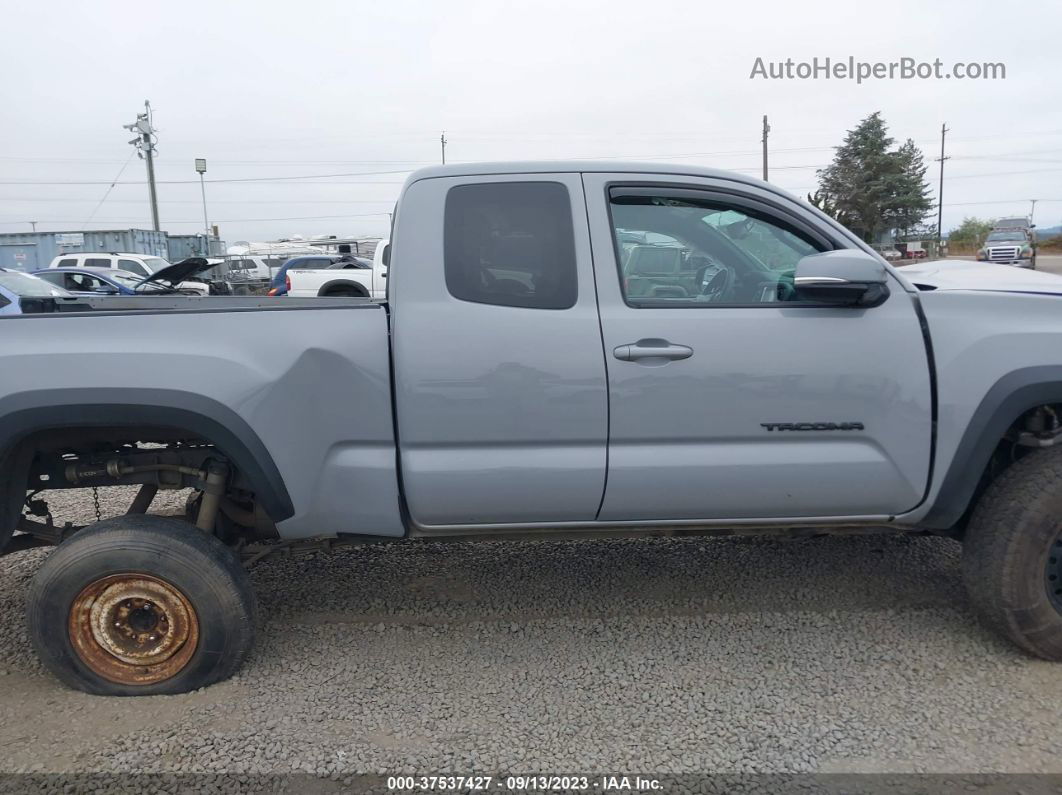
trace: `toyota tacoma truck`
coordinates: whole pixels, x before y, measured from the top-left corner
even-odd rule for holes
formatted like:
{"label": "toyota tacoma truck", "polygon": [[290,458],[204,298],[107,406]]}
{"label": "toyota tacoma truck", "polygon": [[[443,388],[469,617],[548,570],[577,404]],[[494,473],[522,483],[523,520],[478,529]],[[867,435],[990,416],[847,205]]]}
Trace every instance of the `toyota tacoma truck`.
{"label": "toyota tacoma truck", "polygon": [[[586,163],[518,163],[428,168],[407,179],[393,218],[386,300],[175,296],[86,298],[82,311],[0,317],[0,529],[8,552],[51,545],[27,593],[29,634],[46,667],[66,684],[95,694],[176,694],[231,676],[251,648],[257,611],[246,568],[269,554],[377,541],[736,533],[930,533],[961,540],[970,598],[986,622],[1030,654],[1062,661],[1062,302],[1062,277],[985,265],[929,263],[897,270],[830,217],[767,183],[727,172],[680,166]],[[46,500],[52,489],[140,486],[125,514],[83,527],[55,520]],[[151,514],[158,489],[192,489],[185,517]]]}

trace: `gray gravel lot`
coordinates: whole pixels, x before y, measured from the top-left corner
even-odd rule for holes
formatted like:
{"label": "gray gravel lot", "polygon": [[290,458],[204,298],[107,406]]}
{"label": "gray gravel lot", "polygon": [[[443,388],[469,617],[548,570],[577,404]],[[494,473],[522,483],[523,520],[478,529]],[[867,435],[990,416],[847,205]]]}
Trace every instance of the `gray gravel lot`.
{"label": "gray gravel lot", "polygon": [[[189,695],[131,700],[94,697],[66,690],[43,672],[29,647],[22,616],[25,585],[46,553],[33,551],[0,558],[0,735],[4,771],[146,771],[305,772],[340,777],[353,773],[503,772],[1062,772],[1062,741],[1058,728],[1062,666],[1027,658],[977,625],[960,585],[957,544],[931,538],[821,538],[791,540],[761,538],[371,545],[324,555],[269,560],[252,570],[263,616],[256,652],[237,678]],[[51,501],[58,519],[90,520],[91,501],[84,492],[65,492]],[[179,508],[185,495],[170,493],[158,505]],[[104,514],[118,512],[118,502],[104,500]]]}

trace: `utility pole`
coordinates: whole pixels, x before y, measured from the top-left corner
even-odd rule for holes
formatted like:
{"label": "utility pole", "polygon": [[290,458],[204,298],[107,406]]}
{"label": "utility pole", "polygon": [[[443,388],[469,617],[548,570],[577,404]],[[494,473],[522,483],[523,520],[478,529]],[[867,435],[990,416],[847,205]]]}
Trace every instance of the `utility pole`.
{"label": "utility pole", "polygon": [[947,130],[946,123],[942,123],[941,134],[941,154],[939,159],[940,165],[940,170],[938,196],[938,234],[937,238],[938,250],[938,257],[943,250],[942,216],[943,202],[943,186],[944,160],[949,159],[945,155],[945,138]]}
{"label": "utility pole", "polygon": [[145,100],[145,112],[137,115],[137,120],[133,124],[123,125],[124,129],[137,133],[137,137],[128,142],[135,147],[139,157],[146,160],[153,225],[154,231],[160,231],[159,215],[153,162],[155,129],[152,124],[152,115],[149,101]]}
{"label": "utility pole", "polygon": [[198,173],[200,178],[204,220],[205,237],[204,242],[205,249],[204,256],[209,256],[210,252],[210,244],[211,230],[208,218],[205,191],[204,175],[206,171],[206,160],[202,158],[195,158],[195,169]]}
{"label": "utility pole", "polygon": [[1038,200],[1034,199],[1031,199],[1030,221],[1030,225],[1034,224],[1035,212],[1035,206]]}
{"label": "utility pole", "polygon": [[764,181],[768,181],[768,135],[770,128],[767,115],[763,115],[762,140],[762,177]]}
{"label": "utility pole", "polygon": [[443,132],[440,137],[441,151],[441,161],[444,166],[446,162],[446,147],[447,141],[445,136],[445,132]]}
{"label": "utility pole", "polygon": [[29,221],[28,223],[31,225],[33,233],[37,232],[36,231],[37,221]]}

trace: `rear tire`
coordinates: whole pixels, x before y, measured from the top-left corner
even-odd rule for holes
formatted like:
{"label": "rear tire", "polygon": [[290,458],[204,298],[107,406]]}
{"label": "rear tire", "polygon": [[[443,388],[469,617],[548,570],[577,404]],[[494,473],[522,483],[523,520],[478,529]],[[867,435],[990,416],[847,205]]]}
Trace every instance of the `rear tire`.
{"label": "rear tire", "polygon": [[351,287],[335,287],[319,294],[319,297],[350,297],[369,298],[368,294]]}
{"label": "rear tire", "polygon": [[156,516],[126,515],[94,524],[60,545],[46,560],[37,573],[27,596],[27,614],[31,639],[44,665],[66,685],[88,693],[125,696],[186,693],[229,677],[241,666],[253,644],[257,607],[249,579],[236,554],[216,538],[180,520]]}
{"label": "rear tire", "polygon": [[966,586],[972,601],[986,624],[1031,654],[1050,660],[1062,661],[1062,448],[1033,452],[1011,466],[990,485],[976,507],[964,539],[963,570]]}

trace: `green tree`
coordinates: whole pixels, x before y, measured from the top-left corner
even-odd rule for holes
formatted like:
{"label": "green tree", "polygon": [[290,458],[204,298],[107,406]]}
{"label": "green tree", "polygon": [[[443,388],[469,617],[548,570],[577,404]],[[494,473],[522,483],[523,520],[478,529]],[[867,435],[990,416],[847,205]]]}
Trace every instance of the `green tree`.
{"label": "green tree", "polygon": [[859,122],[855,129],[848,131],[831,164],[817,172],[821,188],[815,193],[822,201],[822,209],[846,225],[868,242],[877,243],[883,232],[891,229],[908,230],[918,225],[932,207],[925,178],[927,168],[922,154],[910,139],[897,149],[878,111]]}
{"label": "green tree", "polygon": [[820,190],[807,194],[807,200],[810,204],[836,220],[840,223],[846,226],[851,226],[851,219],[842,211],[837,206],[827,195]]}
{"label": "green tree", "polygon": [[950,231],[948,238],[949,243],[981,246],[994,225],[994,220],[984,220],[974,217],[966,217],[959,226]]}
{"label": "green tree", "polygon": [[886,210],[887,219],[902,235],[919,226],[934,207],[934,203],[929,196],[929,187],[925,179],[927,170],[922,152],[915,145],[912,139],[908,139],[896,152],[899,163],[900,173],[893,205]]}

